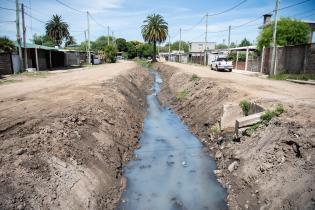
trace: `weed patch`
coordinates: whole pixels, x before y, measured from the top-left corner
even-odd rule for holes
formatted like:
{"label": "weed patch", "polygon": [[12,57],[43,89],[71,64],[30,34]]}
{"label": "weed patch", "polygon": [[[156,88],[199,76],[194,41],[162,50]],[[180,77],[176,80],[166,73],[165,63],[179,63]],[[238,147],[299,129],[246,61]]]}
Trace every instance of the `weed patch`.
{"label": "weed patch", "polygon": [[179,101],[183,101],[185,98],[186,100],[186,98],[188,95],[189,94],[188,90],[183,90],[179,92],[178,92],[176,96],[176,99]]}
{"label": "weed patch", "polygon": [[150,68],[151,66],[151,62],[145,59],[139,59],[139,58],[135,60],[137,64],[145,68]]}
{"label": "weed patch", "polygon": [[245,116],[248,116],[250,108],[250,102],[246,100],[242,100],[239,105],[240,105],[241,109],[242,109]]}
{"label": "weed patch", "polygon": [[190,81],[197,82],[201,79],[198,75],[194,74],[193,74],[190,80]]}

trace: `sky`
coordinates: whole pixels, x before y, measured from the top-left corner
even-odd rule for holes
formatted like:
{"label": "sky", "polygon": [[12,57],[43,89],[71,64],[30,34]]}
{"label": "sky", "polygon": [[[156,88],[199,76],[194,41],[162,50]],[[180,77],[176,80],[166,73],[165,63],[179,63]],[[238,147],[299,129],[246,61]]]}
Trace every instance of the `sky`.
{"label": "sky", "polygon": [[[50,19],[53,14],[61,15],[64,21],[70,25],[70,34],[74,36],[77,42],[84,41],[84,32],[87,28],[87,19],[86,10],[91,14],[90,25],[91,41],[102,35],[107,35],[107,26],[110,26],[110,34],[114,33],[114,37],[120,37],[130,40],[136,40],[143,41],[140,28],[146,16],[155,13],[161,14],[165,19],[168,24],[170,37],[172,42],[180,39],[179,33],[179,29],[182,28],[182,40],[192,42],[205,40],[206,19],[204,17],[207,12],[209,14],[208,23],[208,42],[227,43],[228,37],[228,26],[232,25],[231,38],[231,42],[238,43],[246,37],[250,42],[255,42],[259,33],[259,26],[263,24],[263,19],[262,15],[273,11],[275,4],[275,0],[246,0],[238,7],[228,12],[218,15],[211,16],[211,15],[228,9],[242,2],[242,0],[131,0],[51,0],[20,0],[26,7],[26,13],[34,17],[26,16],[27,40],[31,39],[33,34],[41,35],[45,33],[45,23]],[[15,0],[0,0],[0,36],[7,36],[12,39],[16,39],[16,27],[14,22],[5,22],[7,21],[15,21],[16,15],[14,11],[3,9],[4,8],[15,9]],[[308,0],[307,2],[291,8],[280,10],[280,16],[287,16],[315,22],[315,0]],[[281,0],[280,8],[304,1],[302,0]],[[256,20],[242,27],[232,28],[243,24],[256,19]],[[71,9],[57,2],[59,1],[75,9]]]}

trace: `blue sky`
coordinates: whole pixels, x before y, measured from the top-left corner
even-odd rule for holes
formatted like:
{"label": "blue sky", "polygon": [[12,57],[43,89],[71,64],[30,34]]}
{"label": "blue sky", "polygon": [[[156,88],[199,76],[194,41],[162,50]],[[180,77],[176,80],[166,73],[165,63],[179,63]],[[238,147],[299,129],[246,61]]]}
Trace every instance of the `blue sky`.
{"label": "blue sky", "polygon": [[[128,40],[137,40],[142,41],[142,37],[140,33],[140,27],[147,14],[158,13],[164,16],[169,25],[169,29],[172,41],[179,40],[179,28],[183,28],[182,40],[187,41],[204,41],[205,19],[201,19],[206,13],[213,14],[227,9],[241,2],[241,0],[160,0],[95,0],[91,1],[83,0],[59,0],[74,8],[84,11],[88,10],[98,23],[91,20],[91,39],[94,40],[99,36],[108,34],[106,27],[108,24],[116,37],[122,37]],[[228,25],[232,25],[231,41],[238,43],[245,37],[251,41],[255,41],[259,31],[258,27],[262,24],[262,18],[245,26],[233,30],[233,26],[240,25],[256,18],[265,13],[274,9],[274,0],[248,0],[237,8],[231,11],[221,15],[209,17],[208,26],[208,32],[215,32],[228,29]],[[26,12],[38,19],[45,22],[54,14],[59,14],[70,26],[70,32],[78,42],[85,40],[83,31],[87,28],[86,14],[74,11],[60,4],[54,0],[19,0],[27,6]],[[288,16],[311,21],[315,21],[315,4],[315,0],[311,0],[301,5],[280,11],[280,16]],[[3,23],[3,21],[11,21],[15,20],[15,12],[0,9],[0,36],[7,36],[15,40],[16,27],[14,23]],[[34,33],[41,34],[45,34],[44,24],[36,20],[26,17],[27,33],[28,40]],[[208,37],[208,41],[213,41],[218,43],[227,42],[228,32],[220,32],[218,33],[209,33]],[[14,9],[15,5],[13,0],[0,0],[1,7]],[[304,0],[281,0],[281,7],[297,3]],[[190,30],[184,30],[189,29],[193,26],[196,26]]]}

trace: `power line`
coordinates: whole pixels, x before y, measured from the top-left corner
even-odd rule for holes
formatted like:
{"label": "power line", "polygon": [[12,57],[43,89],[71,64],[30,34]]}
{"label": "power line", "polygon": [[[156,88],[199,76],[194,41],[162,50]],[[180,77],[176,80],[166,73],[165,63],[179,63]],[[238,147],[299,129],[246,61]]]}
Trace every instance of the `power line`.
{"label": "power line", "polygon": [[[279,8],[278,11],[281,10],[287,9],[293,7],[303,4],[312,0],[305,0],[291,5],[289,5],[285,7]],[[271,11],[273,12],[276,10]]]}
{"label": "power line", "polygon": [[0,21],[0,24],[5,23],[15,23],[17,21]]}
{"label": "power line", "polygon": [[98,25],[102,27],[107,29],[108,26],[106,26],[102,24],[97,21],[96,20],[90,13],[89,16],[97,25]]}
{"label": "power line", "polygon": [[14,9],[3,7],[0,6],[0,9],[11,11],[17,12],[16,11],[16,9]]}
{"label": "power line", "polygon": [[46,22],[39,19],[31,15],[26,12],[25,11],[25,15],[26,15],[31,18],[41,23],[46,24]]}
{"label": "power line", "polygon": [[182,29],[182,31],[188,31],[192,30],[196,27],[201,24],[205,17],[205,15],[204,15],[199,22],[194,25],[191,27],[187,29]]}
{"label": "power line", "polygon": [[55,1],[62,5],[70,9],[79,13],[86,13],[82,11],[74,8],[64,3],[59,0],[57,0]]}
{"label": "power line", "polygon": [[240,2],[234,6],[230,8],[223,11],[217,13],[209,14],[208,17],[213,16],[215,16],[223,14],[233,10],[246,2],[248,1],[246,0],[244,0]]}

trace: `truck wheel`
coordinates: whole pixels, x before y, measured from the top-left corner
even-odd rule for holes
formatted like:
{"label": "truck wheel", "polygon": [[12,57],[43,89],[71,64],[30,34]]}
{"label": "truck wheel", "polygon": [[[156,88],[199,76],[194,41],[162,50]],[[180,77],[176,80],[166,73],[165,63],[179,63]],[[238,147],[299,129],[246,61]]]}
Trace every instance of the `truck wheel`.
{"label": "truck wheel", "polygon": [[218,71],[218,67],[217,65],[215,70]]}
{"label": "truck wheel", "polygon": [[210,64],[210,69],[213,70],[212,64],[211,66]]}
{"label": "truck wheel", "polygon": [[232,72],[232,69],[229,69],[229,72]]}

